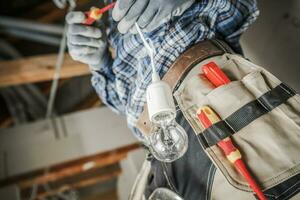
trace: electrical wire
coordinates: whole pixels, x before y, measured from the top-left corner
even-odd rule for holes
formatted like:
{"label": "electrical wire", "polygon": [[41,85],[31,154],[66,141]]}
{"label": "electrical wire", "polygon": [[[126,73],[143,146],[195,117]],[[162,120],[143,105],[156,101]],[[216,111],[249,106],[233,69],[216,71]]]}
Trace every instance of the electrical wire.
{"label": "electrical wire", "polygon": [[46,118],[48,118],[52,116],[52,113],[56,95],[57,91],[58,83],[60,75],[61,69],[64,59],[64,55],[66,48],[66,40],[67,24],[64,29],[64,31],[61,42],[59,50],[58,56],[55,67],[55,72],[53,78],[52,84],[48,103],[47,108]]}
{"label": "electrical wire", "polygon": [[[58,82],[60,77],[61,68],[64,60],[64,56],[66,48],[67,39],[66,37],[68,26],[69,25],[65,24],[63,35],[61,41],[58,55],[55,67],[55,72],[53,78],[49,99],[47,107],[46,118],[48,118],[52,116],[53,108],[57,91],[58,86]],[[75,1],[73,0],[69,0],[70,6],[68,10],[68,13],[74,10],[76,6]]]}
{"label": "electrical wire", "polygon": [[[156,70],[154,62],[154,58],[155,50],[154,46],[152,42],[149,38],[146,39],[139,26],[136,22],[135,25],[135,26],[139,35],[140,36],[145,47],[150,57],[152,70],[152,80],[153,82],[161,80]],[[147,39],[148,39],[149,42],[147,42]]]}
{"label": "electrical wire", "polygon": [[35,183],[32,187],[32,189],[29,200],[34,200],[36,198],[38,190],[38,185],[36,184]]}

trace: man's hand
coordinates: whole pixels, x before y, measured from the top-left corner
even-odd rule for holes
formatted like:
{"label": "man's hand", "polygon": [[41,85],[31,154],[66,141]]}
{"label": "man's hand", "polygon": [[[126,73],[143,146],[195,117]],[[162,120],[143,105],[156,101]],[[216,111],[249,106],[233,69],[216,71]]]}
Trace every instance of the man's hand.
{"label": "man's hand", "polygon": [[102,30],[101,32],[100,28],[89,26],[83,25],[81,24],[86,18],[83,12],[71,12],[66,16],[66,20],[69,25],[67,34],[68,44],[69,53],[74,60],[82,62],[86,64],[90,65],[91,68],[99,68],[106,58],[105,57],[107,54],[107,44],[106,40],[102,39],[103,37]]}
{"label": "man's hand", "polygon": [[121,33],[127,33],[129,30],[135,32],[134,24],[136,21],[144,32],[148,32],[152,31],[175,16],[179,16],[188,8],[193,4],[195,0],[118,0],[112,14],[114,20],[119,22],[118,28]]}

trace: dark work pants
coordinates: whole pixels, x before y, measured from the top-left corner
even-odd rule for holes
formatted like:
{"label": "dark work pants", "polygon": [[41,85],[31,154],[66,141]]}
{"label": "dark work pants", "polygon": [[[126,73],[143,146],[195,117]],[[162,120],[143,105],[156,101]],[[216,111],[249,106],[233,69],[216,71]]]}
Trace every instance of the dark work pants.
{"label": "dark work pants", "polygon": [[149,177],[149,181],[148,186],[146,190],[146,198],[158,187],[165,187],[171,189],[177,193],[186,200],[203,200],[210,199],[210,196],[209,196],[214,175],[216,169],[205,153],[198,140],[194,132],[186,120],[181,112],[178,112],[176,121],[186,130],[189,138],[189,146],[187,151],[183,157],[171,163],[163,163],[152,158],[152,166],[151,173]]}

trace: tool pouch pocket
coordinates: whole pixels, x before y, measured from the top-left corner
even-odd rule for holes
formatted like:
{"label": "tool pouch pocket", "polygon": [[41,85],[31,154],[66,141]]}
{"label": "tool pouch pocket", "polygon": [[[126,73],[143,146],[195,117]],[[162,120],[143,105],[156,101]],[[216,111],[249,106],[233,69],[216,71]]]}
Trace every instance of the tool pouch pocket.
{"label": "tool pouch pocket", "polygon": [[[200,143],[216,166],[221,173],[231,185],[240,190],[247,191],[252,191],[244,179],[236,170],[216,144],[223,139],[230,136],[240,150],[244,160],[253,175],[264,191],[286,181],[300,172],[300,156],[299,152],[300,142],[300,98],[298,94],[266,70],[256,65],[237,55],[225,54],[221,60],[215,61],[229,77],[233,81],[226,85],[214,88],[203,75],[199,74],[192,75],[185,79],[175,93],[175,97],[179,106],[182,111],[197,135]],[[202,126],[197,117],[197,110],[204,106],[209,106],[218,113],[222,121],[205,130]],[[202,73],[201,68],[199,68],[199,73]]]}

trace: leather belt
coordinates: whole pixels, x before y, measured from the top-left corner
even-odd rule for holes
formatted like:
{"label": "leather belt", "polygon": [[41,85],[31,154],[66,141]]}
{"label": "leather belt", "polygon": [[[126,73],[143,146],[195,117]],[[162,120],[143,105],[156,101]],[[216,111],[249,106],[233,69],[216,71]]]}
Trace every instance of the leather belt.
{"label": "leather belt", "polygon": [[[169,84],[174,92],[191,69],[199,63],[211,57],[222,55],[225,53],[231,53],[233,52],[229,46],[223,42],[218,40],[207,40],[198,43],[193,46],[180,55],[172,65],[162,79]],[[148,114],[147,104],[145,104],[144,109],[138,120],[137,124],[137,128],[145,135],[149,134],[151,127],[149,119]]]}

